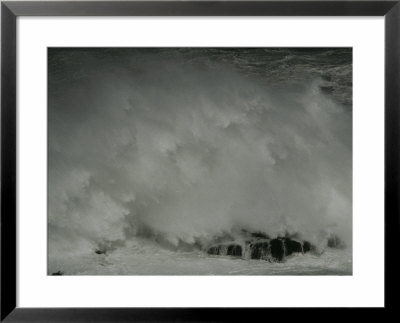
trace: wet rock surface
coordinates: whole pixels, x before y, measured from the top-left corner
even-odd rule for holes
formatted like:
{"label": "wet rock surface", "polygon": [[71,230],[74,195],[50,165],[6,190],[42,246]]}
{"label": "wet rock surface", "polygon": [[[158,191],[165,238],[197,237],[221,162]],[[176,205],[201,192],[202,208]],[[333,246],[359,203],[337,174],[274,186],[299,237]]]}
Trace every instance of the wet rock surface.
{"label": "wet rock surface", "polygon": [[227,249],[227,255],[234,256],[242,256],[242,246],[235,244],[231,244],[233,245],[229,245]]}
{"label": "wet rock surface", "polygon": [[330,248],[343,248],[345,247],[344,243],[339,237],[335,235],[332,235],[328,238],[327,245]]}
{"label": "wet rock surface", "polygon": [[301,242],[294,240],[290,239],[286,239],[284,240],[285,248],[285,256],[291,255],[291,254],[295,253],[299,253],[303,252],[303,246]]}
{"label": "wet rock surface", "polygon": [[285,255],[285,247],[283,239],[279,238],[271,240],[271,255],[273,259],[278,261],[282,261]]}
{"label": "wet rock surface", "polygon": [[210,247],[207,252],[208,254],[213,255],[219,255],[220,253],[220,247],[218,246],[212,246],[214,247]]}
{"label": "wet rock surface", "polygon": [[62,271],[58,271],[51,274],[53,276],[60,276],[64,275],[64,272]]}
{"label": "wet rock surface", "polygon": [[308,252],[312,250],[312,246],[310,242],[306,241],[304,241],[303,244],[303,251],[304,253]]}
{"label": "wet rock surface", "polygon": [[[302,241],[301,239],[289,237],[277,237],[272,239],[268,237],[268,235],[262,232],[251,232],[244,230],[241,231],[245,233],[244,239],[237,239],[233,242],[231,237],[228,241],[223,242],[224,239],[220,237],[216,238],[214,245],[209,246],[206,250],[209,255],[232,256],[247,259],[265,260],[279,262],[284,261],[285,257],[298,253],[306,253],[315,249],[313,245],[308,241]],[[339,244],[338,240],[333,240],[327,243],[336,246],[341,244]]]}
{"label": "wet rock surface", "polygon": [[252,232],[251,235],[252,237],[257,238],[269,239],[268,235],[262,232]]}
{"label": "wet rock surface", "polygon": [[270,244],[267,242],[256,242],[250,244],[250,248],[251,252],[250,257],[252,259],[264,259],[268,257],[270,253]]}

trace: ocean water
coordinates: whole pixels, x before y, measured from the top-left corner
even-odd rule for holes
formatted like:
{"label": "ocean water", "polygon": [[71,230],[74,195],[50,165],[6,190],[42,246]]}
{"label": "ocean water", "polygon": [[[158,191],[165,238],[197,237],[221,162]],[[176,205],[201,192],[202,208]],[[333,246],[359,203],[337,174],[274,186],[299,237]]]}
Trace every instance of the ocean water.
{"label": "ocean water", "polygon": [[201,251],[174,251],[163,248],[148,241],[140,241],[134,246],[130,245],[120,248],[109,254],[98,255],[92,252],[78,257],[74,256],[63,258],[54,258],[50,263],[49,274],[57,272],[62,268],[63,273],[69,275],[350,275],[352,271],[352,257],[350,249],[326,249],[323,254],[310,253],[302,254],[294,254],[286,258],[284,262],[268,262],[256,259],[244,259],[228,256],[208,255]]}
{"label": "ocean water", "polygon": [[[344,48],[51,48],[48,57],[49,104],[48,109],[49,130],[48,275],[60,271],[67,275],[350,275],[352,269],[352,50]],[[287,236],[313,244],[312,252],[292,254],[281,262],[208,254],[208,248],[226,238],[231,241],[241,240],[243,232],[261,232],[271,238]],[[336,236],[341,242],[339,248],[327,247],[327,241]]]}

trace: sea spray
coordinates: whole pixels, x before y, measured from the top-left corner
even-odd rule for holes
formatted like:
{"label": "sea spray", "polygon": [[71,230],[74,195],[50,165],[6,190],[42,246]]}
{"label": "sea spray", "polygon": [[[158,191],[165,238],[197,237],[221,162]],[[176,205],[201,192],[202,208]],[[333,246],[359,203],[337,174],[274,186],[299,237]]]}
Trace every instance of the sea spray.
{"label": "sea spray", "polygon": [[49,261],[69,255],[94,253],[98,250],[116,250],[125,245],[137,245],[135,241],[146,239],[171,250],[192,246],[195,251],[224,235],[236,236],[240,230],[259,231],[272,237],[296,235],[323,250],[332,234],[339,237],[351,249],[352,225],[352,148],[351,73],[351,58],[347,49],[307,51],[284,49],[72,49],[49,49]]}

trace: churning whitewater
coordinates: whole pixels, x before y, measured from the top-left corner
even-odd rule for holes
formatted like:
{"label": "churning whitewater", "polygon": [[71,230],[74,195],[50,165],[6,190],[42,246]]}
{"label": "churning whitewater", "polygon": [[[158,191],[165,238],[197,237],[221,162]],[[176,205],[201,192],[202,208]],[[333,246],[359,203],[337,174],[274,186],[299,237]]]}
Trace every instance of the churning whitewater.
{"label": "churning whitewater", "polygon": [[352,49],[343,48],[49,48],[48,53],[48,275],[352,275]]}

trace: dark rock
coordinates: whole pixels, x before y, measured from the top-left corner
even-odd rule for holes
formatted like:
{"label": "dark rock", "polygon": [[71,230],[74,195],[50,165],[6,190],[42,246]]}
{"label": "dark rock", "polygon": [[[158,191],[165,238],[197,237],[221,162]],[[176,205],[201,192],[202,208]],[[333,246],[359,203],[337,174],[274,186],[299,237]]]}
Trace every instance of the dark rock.
{"label": "dark rock", "polygon": [[271,255],[275,260],[279,261],[282,261],[285,255],[285,249],[284,242],[281,238],[271,239],[270,244]]}
{"label": "dark rock", "polygon": [[250,254],[251,259],[263,259],[269,255],[270,253],[269,247],[269,243],[267,242],[256,242],[251,244],[250,243],[251,256]]}
{"label": "dark rock", "polygon": [[227,249],[227,255],[234,256],[242,256],[242,246],[234,244],[230,245],[229,245]]}
{"label": "dark rock", "polygon": [[105,250],[97,249],[95,251],[96,254],[106,254],[106,251]]}
{"label": "dark rock", "polygon": [[307,241],[304,241],[303,244],[303,252],[305,253],[311,251],[312,247],[311,243]]}
{"label": "dark rock", "polygon": [[340,248],[344,247],[344,243],[341,241],[339,237],[335,235],[331,235],[328,239],[327,244],[328,247],[333,248]]}
{"label": "dark rock", "polygon": [[208,254],[213,255],[219,255],[221,250],[220,251],[220,246],[212,246],[214,247],[210,247],[207,252]]}
{"label": "dark rock", "polygon": [[64,275],[64,272],[60,271],[57,271],[57,272],[50,274],[53,276],[60,276]]}
{"label": "dark rock", "polygon": [[285,248],[285,255],[287,256],[292,254],[293,253],[300,253],[303,251],[302,244],[299,242],[295,240],[289,239],[291,238],[287,238],[284,240]]}
{"label": "dark rock", "polygon": [[261,238],[265,239],[269,238],[268,235],[264,234],[266,233],[260,232],[252,232],[251,235],[252,237],[257,238]]}

